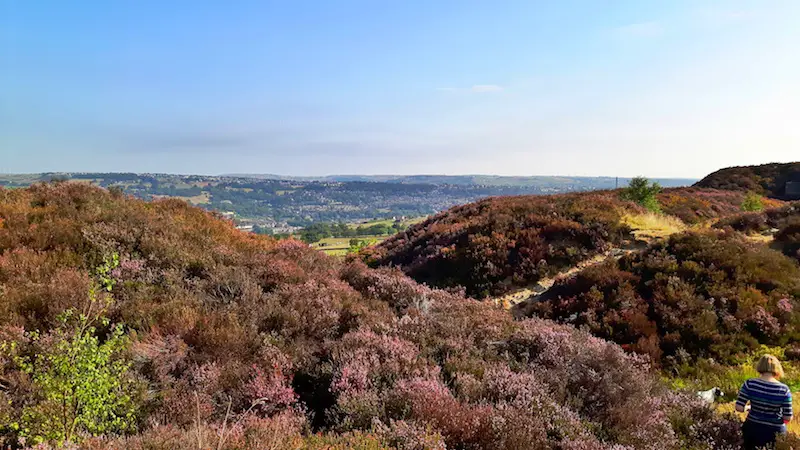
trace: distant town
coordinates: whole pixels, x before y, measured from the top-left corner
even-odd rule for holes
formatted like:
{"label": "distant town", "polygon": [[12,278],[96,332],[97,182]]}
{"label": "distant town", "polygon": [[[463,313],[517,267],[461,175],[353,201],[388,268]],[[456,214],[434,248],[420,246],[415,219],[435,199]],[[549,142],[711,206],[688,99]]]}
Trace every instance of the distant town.
{"label": "distant town", "polygon": [[[316,178],[296,178],[273,175],[240,175],[218,176],[122,173],[42,173],[44,174],[0,175],[0,186],[23,187],[37,182],[58,181],[84,182],[108,188],[120,189],[125,193],[142,199],[179,198],[206,209],[214,211],[235,222],[240,230],[272,234],[289,234],[315,223],[365,223],[376,220],[404,221],[410,218],[427,216],[458,204],[464,204],[481,198],[504,195],[543,194],[608,189],[628,184],[628,178],[596,177],[553,177],[549,176],[511,177],[477,175],[457,176],[335,176]],[[690,179],[657,179],[665,187],[689,185],[695,181]]]}

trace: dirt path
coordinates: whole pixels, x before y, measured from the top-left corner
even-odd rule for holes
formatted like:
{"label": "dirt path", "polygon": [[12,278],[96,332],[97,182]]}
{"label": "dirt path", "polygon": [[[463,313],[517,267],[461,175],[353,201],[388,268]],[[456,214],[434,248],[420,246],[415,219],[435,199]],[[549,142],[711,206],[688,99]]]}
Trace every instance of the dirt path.
{"label": "dirt path", "polygon": [[558,281],[571,278],[584,269],[604,262],[610,258],[617,260],[630,253],[642,251],[648,247],[653,242],[669,238],[671,235],[691,229],[702,229],[709,228],[715,220],[705,222],[688,227],[676,218],[652,213],[636,215],[626,214],[622,219],[632,229],[630,240],[623,245],[584,261],[551,277],[541,279],[536,283],[492,299],[494,303],[512,312],[517,317],[523,315],[525,305],[540,300]]}
{"label": "dirt path", "polygon": [[554,286],[558,281],[571,278],[581,271],[587,268],[604,262],[609,258],[618,259],[633,252],[646,248],[646,243],[642,242],[610,250],[587,260],[581,262],[574,266],[551,277],[541,279],[536,283],[502,296],[491,299],[497,304],[508,310],[514,308],[520,304],[538,300],[541,296]]}

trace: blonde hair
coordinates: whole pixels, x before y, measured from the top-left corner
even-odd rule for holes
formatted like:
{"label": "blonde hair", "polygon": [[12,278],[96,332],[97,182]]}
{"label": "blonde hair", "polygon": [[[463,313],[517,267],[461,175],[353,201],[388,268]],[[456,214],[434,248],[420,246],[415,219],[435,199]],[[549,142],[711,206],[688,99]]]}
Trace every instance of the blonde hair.
{"label": "blonde hair", "polygon": [[769,373],[773,374],[776,378],[780,378],[784,376],[784,371],[780,362],[774,355],[766,354],[760,358],[756,366],[756,370],[761,374]]}

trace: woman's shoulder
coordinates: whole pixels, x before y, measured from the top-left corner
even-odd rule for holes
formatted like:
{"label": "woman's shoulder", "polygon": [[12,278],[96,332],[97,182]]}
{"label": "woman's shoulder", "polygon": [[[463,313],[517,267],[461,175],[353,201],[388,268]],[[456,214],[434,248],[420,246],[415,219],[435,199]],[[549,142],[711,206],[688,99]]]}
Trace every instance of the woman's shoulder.
{"label": "woman's shoulder", "polygon": [[770,390],[781,390],[790,393],[790,388],[785,384],[778,381],[766,381],[757,377],[748,379],[743,384],[748,387],[753,387],[753,386],[770,388]]}

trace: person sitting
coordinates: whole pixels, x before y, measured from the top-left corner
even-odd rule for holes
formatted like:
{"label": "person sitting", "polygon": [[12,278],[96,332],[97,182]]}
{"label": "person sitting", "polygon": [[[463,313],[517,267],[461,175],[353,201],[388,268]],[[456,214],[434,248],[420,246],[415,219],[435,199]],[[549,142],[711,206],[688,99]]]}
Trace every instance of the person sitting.
{"label": "person sitting", "polygon": [[786,433],[786,424],[793,418],[792,401],[792,396],[788,386],[778,381],[784,374],[780,361],[773,355],[763,355],[757,364],[756,369],[761,377],[748,379],[740,389],[736,403],[736,411],[745,413],[745,407],[749,401],[751,408],[742,428],[745,450],[769,448],[773,448],[778,434]]}

